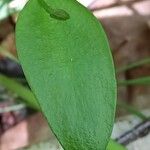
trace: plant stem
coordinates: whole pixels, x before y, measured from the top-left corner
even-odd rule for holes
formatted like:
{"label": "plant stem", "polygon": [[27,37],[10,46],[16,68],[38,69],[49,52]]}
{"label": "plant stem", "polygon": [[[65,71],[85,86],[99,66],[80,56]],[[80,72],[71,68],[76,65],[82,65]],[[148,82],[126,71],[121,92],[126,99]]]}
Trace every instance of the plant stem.
{"label": "plant stem", "polygon": [[146,76],[148,77],[143,77],[135,79],[127,80],[120,80],[118,81],[118,85],[121,86],[134,85],[148,85],[146,86],[150,85],[150,76]]}
{"label": "plant stem", "polygon": [[146,120],[148,117],[147,118],[144,114],[137,110],[137,108],[132,107],[134,106],[129,106],[129,105],[123,102],[119,101],[117,104],[118,106],[125,109],[129,112],[135,115],[143,120]]}
{"label": "plant stem", "polygon": [[135,62],[125,66],[119,68],[119,70],[118,68],[116,72],[119,73],[132,69],[143,65],[146,64],[150,64],[150,58],[145,58],[145,59]]}
{"label": "plant stem", "polygon": [[5,76],[1,74],[0,75],[0,84],[2,85],[13,92],[14,92],[25,101],[28,106],[38,110],[40,110],[40,108],[32,92],[26,87],[25,87],[16,81]]}

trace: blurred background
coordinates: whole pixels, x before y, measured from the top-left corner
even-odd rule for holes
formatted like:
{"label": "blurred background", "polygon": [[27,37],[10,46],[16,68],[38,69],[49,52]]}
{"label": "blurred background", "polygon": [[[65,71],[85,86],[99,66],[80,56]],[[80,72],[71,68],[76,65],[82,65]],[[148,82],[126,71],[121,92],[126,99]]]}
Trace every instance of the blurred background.
{"label": "blurred background", "polygon": [[[116,75],[118,82],[118,90],[117,109],[115,123],[112,135],[112,138],[130,150],[150,150],[150,122],[149,118],[150,114],[150,42],[150,0],[77,0],[90,9],[93,13],[101,22],[107,34],[114,59],[116,70]],[[30,100],[30,91],[17,57],[15,42],[15,26],[18,14],[28,0],[0,0],[0,150],[16,150],[20,149],[41,150],[59,150],[61,148],[48,126],[46,121],[42,115],[32,104],[27,104]]]}

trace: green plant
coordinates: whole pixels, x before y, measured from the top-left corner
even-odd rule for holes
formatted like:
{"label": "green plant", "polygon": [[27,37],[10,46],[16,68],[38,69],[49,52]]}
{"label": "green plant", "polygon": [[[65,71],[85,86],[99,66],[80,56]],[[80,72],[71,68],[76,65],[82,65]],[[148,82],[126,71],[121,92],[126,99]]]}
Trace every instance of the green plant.
{"label": "green plant", "polygon": [[[25,87],[15,80],[5,76],[1,74],[0,75],[0,84],[17,94],[23,101],[24,99],[25,104],[30,107],[39,111],[41,111],[39,105],[36,100],[34,96],[30,90],[26,87]],[[147,117],[136,108],[130,105],[124,103],[120,101],[118,101],[118,107],[122,108],[143,120],[146,120],[150,117]],[[145,65],[149,64],[150,60],[149,58],[145,58],[147,59],[140,60],[136,62],[133,62],[133,63],[126,66],[121,67],[123,68],[127,68],[124,70],[122,68],[122,71],[125,71],[130,69],[134,69],[136,67],[140,67],[142,65],[147,64]],[[107,150],[120,150],[125,149],[125,148],[114,141],[112,140],[110,140],[108,146],[107,145]],[[134,86],[139,84],[139,82],[131,82],[130,85]],[[140,83],[142,85],[144,85],[145,81],[142,83],[143,80],[141,80]],[[128,84],[124,84],[120,86],[125,86]],[[121,70],[117,68],[117,72],[120,73],[118,70]],[[125,81],[123,81],[128,83],[128,80]],[[146,63],[141,63],[141,62],[145,62]],[[2,112],[5,110],[1,110]],[[15,59],[11,59],[14,60],[15,62]],[[147,83],[150,84],[150,82]],[[13,57],[8,57],[11,58]],[[18,63],[18,60],[17,61]]]}
{"label": "green plant", "polygon": [[[115,82],[113,65],[105,35],[103,30],[96,19],[84,8],[78,4],[75,0],[65,0],[64,4],[60,7],[59,2],[51,2],[40,0],[32,0],[27,5],[21,14],[17,28],[17,46],[21,62],[27,78],[35,95],[39,101],[38,103],[31,91],[27,88],[16,82],[16,81],[2,75],[0,75],[0,83],[20,96],[28,106],[40,111],[40,105],[49,122],[54,132],[62,145],[66,149],[103,149],[107,146],[107,150],[120,150],[125,148],[109,138],[113,122],[115,103]],[[118,85],[124,86],[129,85],[149,84],[149,77],[144,78],[125,81],[119,81]],[[131,69],[150,62],[150,58],[137,62],[117,70],[118,73]],[[122,103],[117,104],[143,119],[147,119],[145,116],[134,108]],[[4,51],[0,51],[3,55],[12,59],[17,62],[19,61]],[[113,92],[107,98],[105,93],[109,93],[108,88],[110,88]],[[109,118],[106,119],[99,114],[104,113],[106,109],[108,112],[104,116]],[[80,116],[75,118],[72,112]],[[81,126],[75,126],[78,121]],[[99,96],[99,101],[94,99]],[[83,25],[86,29],[81,29]],[[108,107],[112,109],[109,112]],[[27,18],[29,14],[31,18]],[[105,102],[101,99],[105,98]],[[109,99],[111,103],[107,103]],[[75,105],[80,107],[78,109]],[[101,89],[100,93],[97,92]],[[91,136],[92,134],[97,136]],[[96,143],[96,139],[99,143]]]}
{"label": "green plant", "polygon": [[130,85],[134,85],[132,84],[137,85],[147,85],[147,87],[150,83],[150,76],[146,76],[148,77],[143,77],[135,79],[133,79],[126,81],[120,81],[117,83],[121,86]]}
{"label": "green plant", "polygon": [[[25,87],[15,80],[5,76],[1,74],[0,75],[0,84],[2,85],[11,91],[15,93],[21,98],[22,98],[23,102],[29,107],[38,111],[42,111],[41,110],[38,103],[33,94],[31,90],[26,87]],[[124,147],[113,140],[110,140],[107,146],[107,150],[125,150],[125,148]],[[130,105],[130,109],[135,111],[131,111],[129,112],[134,112],[134,114],[142,114],[139,112],[134,108],[133,109]],[[14,107],[10,107],[10,109],[15,109],[17,108],[18,110],[18,105],[16,108],[16,106]],[[5,112],[3,111],[8,110],[8,108],[7,108],[4,110],[2,108],[1,112]],[[143,119],[144,118],[140,116],[142,115],[136,115],[139,116]],[[20,104],[19,107],[20,109]],[[22,105],[21,106],[22,108]]]}
{"label": "green plant", "polygon": [[30,0],[21,13],[18,20],[16,31],[16,39],[19,58],[25,74],[30,86],[38,101],[40,106],[50,125],[54,133],[65,150],[71,150],[93,150],[104,150],[108,144],[112,129],[115,112],[116,88],[115,73],[111,55],[106,36],[99,22],[87,9],[80,5],[77,1],[73,0],[56,1]]}
{"label": "green plant", "polygon": [[15,93],[21,98],[23,99],[27,106],[31,107],[31,108],[39,110],[40,109],[39,105],[36,100],[33,94],[28,88],[23,86],[19,83],[14,80],[7,77],[1,74],[0,75],[0,81],[1,85],[2,85],[8,89]]}
{"label": "green plant", "polygon": [[118,68],[116,72],[119,73],[129,70],[133,69],[140,66],[147,64],[150,64],[150,58],[149,57],[144,59],[143,59],[139,61],[137,61],[133,63],[129,64],[125,66],[123,66],[119,68]]}

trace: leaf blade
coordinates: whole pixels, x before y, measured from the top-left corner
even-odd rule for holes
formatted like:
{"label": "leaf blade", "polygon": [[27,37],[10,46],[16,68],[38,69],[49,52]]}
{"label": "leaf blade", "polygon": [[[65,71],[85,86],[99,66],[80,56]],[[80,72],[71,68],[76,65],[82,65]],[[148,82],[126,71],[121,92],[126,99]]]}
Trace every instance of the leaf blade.
{"label": "leaf blade", "polygon": [[[93,150],[97,149],[102,150],[106,148],[111,133],[114,115],[116,94],[116,87],[115,74],[111,56],[105,33],[97,20],[93,15],[77,2],[73,0],[64,0],[60,9],[60,0],[54,2],[46,1],[52,8],[65,10],[70,15],[70,19],[63,22],[49,17],[49,15],[41,8],[36,0],[30,0],[29,2],[21,13],[17,24],[16,37],[18,53],[21,63],[27,79],[32,89],[38,100],[43,112],[47,119],[50,125],[63,147],[67,150],[71,149],[76,150],[78,149],[83,150],[88,149]],[[25,30],[27,26],[29,30]],[[26,17],[30,15],[30,18]]]}

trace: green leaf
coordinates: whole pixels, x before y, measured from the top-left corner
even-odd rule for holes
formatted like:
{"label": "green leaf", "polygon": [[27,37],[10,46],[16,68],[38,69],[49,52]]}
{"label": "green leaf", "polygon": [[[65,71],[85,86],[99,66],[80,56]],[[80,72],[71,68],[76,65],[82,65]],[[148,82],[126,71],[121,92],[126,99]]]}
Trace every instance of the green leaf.
{"label": "green leaf", "polygon": [[117,69],[116,72],[119,73],[132,69],[133,69],[140,66],[147,64],[149,64],[150,66],[150,58],[144,58],[144,59],[134,62],[125,66],[123,66]]}
{"label": "green leaf", "polygon": [[119,86],[123,86],[134,85],[138,85],[149,86],[150,84],[150,76],[145,76],[147,77],[142,77],[134,79],[126,80],[119,80],[118,83]]}
{"label": "green leaf", "polygon": [[119,144],[115,141],[110,139],[109,143],[106,150],[126,150],[128,149],[123,146]]}
{"label": "green leaf", "polygon": [[14,92],[21,98],[22,98],[27,105],[28,106],[32,108],[40,110],[39,106],[32,92],[26,87],[25,87],[18,82],[14,80],[9,78],[10,77],[3,76],[5,75],[0,74],[0,85],[2,85],[13,92]]}
{"label": "green leaf", "polygon": [[52,1],[44,0],[53,10],[64,10],[69,16],[68,20],[63,20],[52,17],[43,8],[37,0],[30,0],[20,14],[17,24],[16,33],[16,41],[19,58],[25,74],[31,88],[37,99],[46,118],[54,133],[65,150],[102,150],[106,149],[112,130],[115,112],[116,94],[116,86],[115,73],[112,58],[106,36],[98,20],[84,7],[74,0],[62,0]]}

